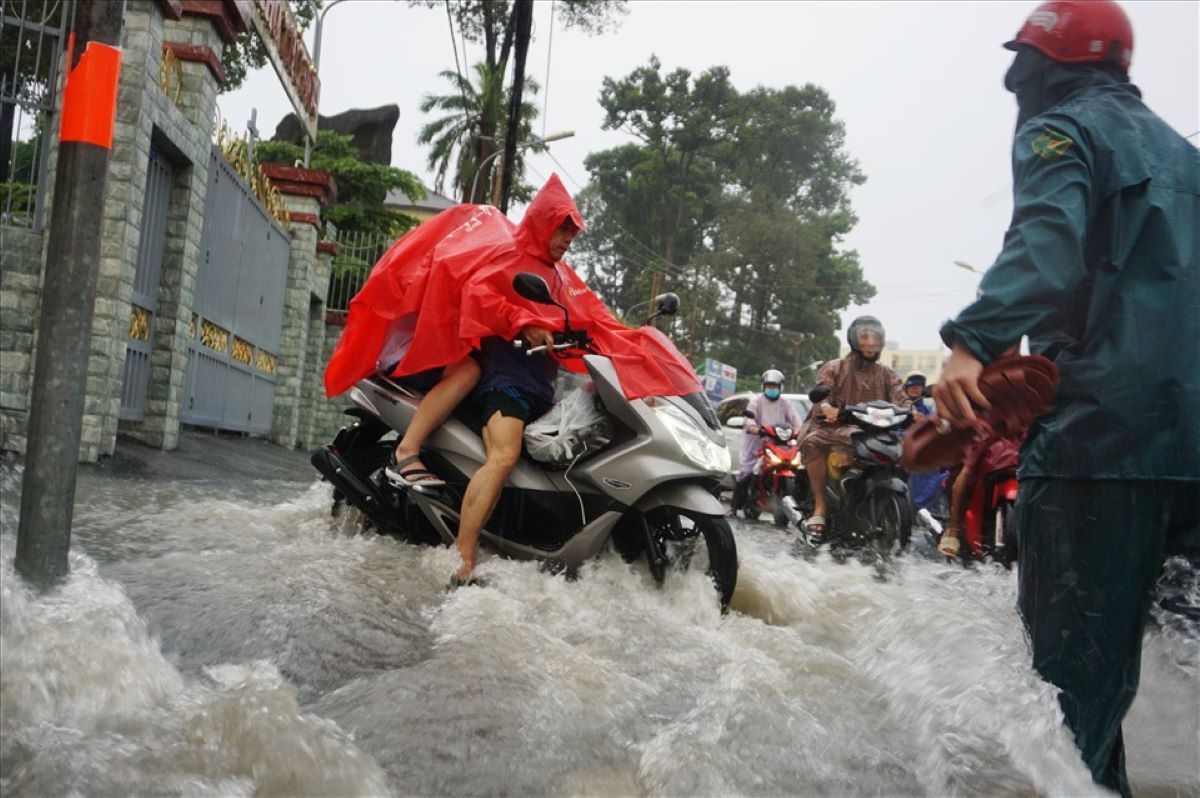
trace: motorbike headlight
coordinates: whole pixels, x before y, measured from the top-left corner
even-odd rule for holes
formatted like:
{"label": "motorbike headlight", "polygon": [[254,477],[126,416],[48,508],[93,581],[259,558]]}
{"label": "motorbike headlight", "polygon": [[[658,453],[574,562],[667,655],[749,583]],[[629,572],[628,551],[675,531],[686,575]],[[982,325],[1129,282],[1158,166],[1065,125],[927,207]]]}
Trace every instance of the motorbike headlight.
{"label": "motorbike headlight", "polygon": [[665,403],[656,403],[649,406],[670,433],[685,455],[696,464],[707,470],[722,473],[728,472],[731,467],[731,457],[728,448],[722,443],[715,443],[685,414],[673,405]]}
{"label": "motorbike headlight", "polygon": [[772,465],[777,465],[782,462],[781,458],[773,452],[767,452],[768,458]]}

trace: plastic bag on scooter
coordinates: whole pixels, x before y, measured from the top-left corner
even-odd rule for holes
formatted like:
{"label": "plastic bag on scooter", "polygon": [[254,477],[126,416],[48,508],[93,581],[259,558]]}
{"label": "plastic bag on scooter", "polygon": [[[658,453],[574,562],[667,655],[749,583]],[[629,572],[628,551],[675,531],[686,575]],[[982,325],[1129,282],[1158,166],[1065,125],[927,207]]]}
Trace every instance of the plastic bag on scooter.
{"label": "plastic bag on scooter", "polygon": [[572,390],[547,413],[527,425],[524,434],[526,450],[533,459],[549,466],[565,468],[582,456],[597,452],[612,440],[611,424],[595,399],[593,386],[587,385]]}

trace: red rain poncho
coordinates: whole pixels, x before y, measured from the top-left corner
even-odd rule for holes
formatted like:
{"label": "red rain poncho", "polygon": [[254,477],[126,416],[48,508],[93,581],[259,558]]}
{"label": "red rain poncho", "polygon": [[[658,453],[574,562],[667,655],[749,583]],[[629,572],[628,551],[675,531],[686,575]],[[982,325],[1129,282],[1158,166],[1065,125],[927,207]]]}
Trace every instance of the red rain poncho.
{"label": "red rain poncho", "polygon": [[[702,391],[694,370],[664,334],[649,326],[634,331],[620,324],[566,262],[553,263],[548,248],[551,235],[569,216],[582,231],[584,223],[571,197],[555,174],[534,198],[518,227],[493,207],[464,204],[445,210],[400,239],[377,263],[367,281],[351,302],[347,324],[325,370],[326,395],[334,397],[377,370],[377,362],[395,363],[391,376],[406,376],[458,362],[488,336],[515,339],[523,328],[532,324],[556,331],[564,328],[563,312],[556,307],[529,302],[512,291],[512,278],[522,271],[540,275],[551,285],[556,300],[569,308],[571,327],[588,331],[594,352],[611,357],[626,396],[631,399],[652,395],[685,395]],[[562,365],[577,371],[583,370],[577,357],[567,357]]]}

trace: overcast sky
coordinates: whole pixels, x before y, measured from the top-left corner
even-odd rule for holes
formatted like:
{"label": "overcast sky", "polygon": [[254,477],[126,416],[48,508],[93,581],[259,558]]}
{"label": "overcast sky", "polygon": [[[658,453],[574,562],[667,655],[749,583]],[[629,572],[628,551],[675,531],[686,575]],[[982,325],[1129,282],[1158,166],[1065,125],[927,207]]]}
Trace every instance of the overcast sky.
{"label": "overcast sky", "polygon": [[[891,340],[908,349],[940,346],[936,328],[973,298],[979,277],[952,264],[957,259],[984,271],[996,257],[1011,211],[1010,147],[1016,108],[1001,82],[1012,56],[999,45],[1012,37],[1036,2],[719,2],[634,0],[618,31],[594,38],[550,24],[551,2],[537,1],[527,72],[543,84],[544,132],[573,129],[576,136],[550,145],[561,167],[545,155],[531,155],[529,181],[535,183],[557,170],[573,192],[586,182],[585,155],[630,140],[624,132],[600,130],[603,115],[597,101],[603,77],[622,77],[657,54],[666,72],[682,65],[696,73],[716,64],[729,66],[733,83],[741,89],[812,82],[827,89],[847,130],[847,149],[859,162],[868,180],[851,195],[859,222],[844,244],[858,251],[866,276],[878,289],[874,302],[843,313],[844,323],[861,311],[880,316]],[[326,15],[321,54],[322,114],[395,103],[402,109],[393,144],[393,164],[415,172],[432,185],[424,147],[416,143],[422,94],[449,89],[437,72],[456,66],[445,9],[412,8],[402,0],[346,0]],[[1134,27],[1135,47],[1131,75],[1148,105],[1184,136],[1200,131],[1200,2],[1172,0],[1123,3]],[[254,107],[265,137],[290,107],[270,66],[250,77],[239,91],[220,97],[219,108],[232,127],[243,127]],[[467,43],[467,61],[480,60],[481,47]]]}

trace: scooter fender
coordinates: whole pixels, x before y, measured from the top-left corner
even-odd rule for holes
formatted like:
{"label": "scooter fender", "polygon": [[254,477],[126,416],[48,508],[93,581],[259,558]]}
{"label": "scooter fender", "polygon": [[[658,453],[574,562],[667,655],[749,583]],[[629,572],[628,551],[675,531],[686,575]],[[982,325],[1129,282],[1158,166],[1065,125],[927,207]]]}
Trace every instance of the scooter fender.
{"label": "scooter fender", "polygon": [[668,506],[709,516],[722,517],[725,512],[720,502],[707,490],[698,484],[686,482],[675,482],[664,484],[652,490],[633,505],[640,512],[645,512],[661,506]]}
{"label": "scooter fender", "polygon": [[879,479],[868,479],[865,487],[868,498],[880,492],[888,492],[900,495],[907,495],[909,490],[906,482],[898,477],[893,476]]}

